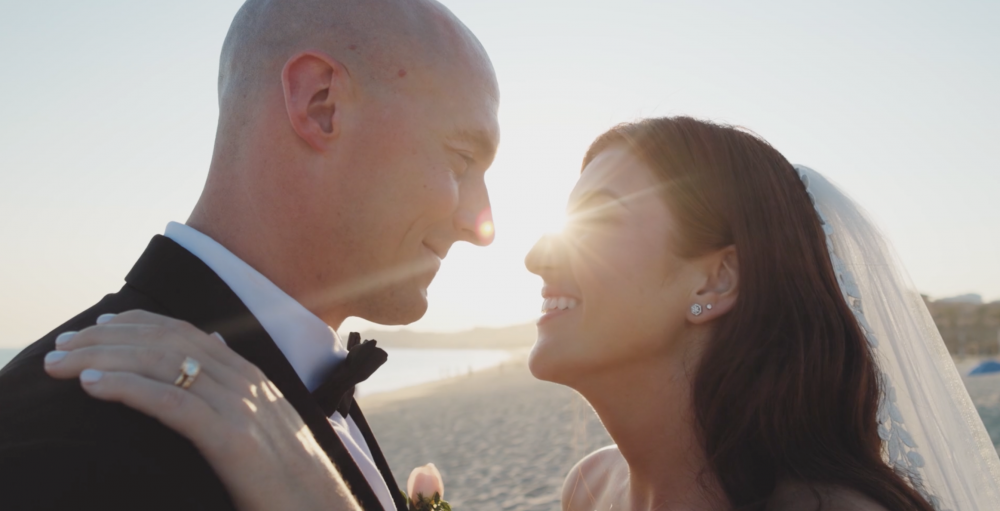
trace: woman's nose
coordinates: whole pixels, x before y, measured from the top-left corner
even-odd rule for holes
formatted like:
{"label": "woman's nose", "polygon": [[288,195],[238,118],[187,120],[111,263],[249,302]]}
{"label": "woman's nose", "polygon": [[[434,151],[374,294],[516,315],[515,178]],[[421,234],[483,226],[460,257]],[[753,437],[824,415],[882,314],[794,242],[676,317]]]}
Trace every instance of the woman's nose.
{"label": "woman's nose", "polygon": [[564,252],[564,243],[559,234],[548,234],[540,238],[528,253],[525,258],[525,265],[529,272],[540,275],[549,270],[553,269]]}

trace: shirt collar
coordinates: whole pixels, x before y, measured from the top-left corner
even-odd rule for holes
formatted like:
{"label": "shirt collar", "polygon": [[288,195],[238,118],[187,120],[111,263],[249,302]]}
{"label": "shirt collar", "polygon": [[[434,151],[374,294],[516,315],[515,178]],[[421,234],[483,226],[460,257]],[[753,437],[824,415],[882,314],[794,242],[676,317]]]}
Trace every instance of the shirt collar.
{"label": "shirt collar", "polygon": [[335,331],[260,273],[213,239],[189,226],[171,221],[167,226],[164,235],[180,245],[197,257],[216,273],[244,304],[261,324],[287,359],[307,388],[311,391],[318,387],[329,372],[346,357],[346,350]]}

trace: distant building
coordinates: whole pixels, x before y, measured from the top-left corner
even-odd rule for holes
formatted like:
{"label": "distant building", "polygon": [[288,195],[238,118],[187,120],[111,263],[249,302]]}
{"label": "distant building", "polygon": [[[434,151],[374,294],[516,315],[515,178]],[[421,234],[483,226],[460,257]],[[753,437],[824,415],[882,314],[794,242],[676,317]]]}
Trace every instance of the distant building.
{"label": "distant building", "polygon": [[974,304],[979,305],[983,303],[983,299],[981,295],[977,294],[965,294],[957,296],[948,298],[944,298],[936,300],[937,303],[963,303]]}

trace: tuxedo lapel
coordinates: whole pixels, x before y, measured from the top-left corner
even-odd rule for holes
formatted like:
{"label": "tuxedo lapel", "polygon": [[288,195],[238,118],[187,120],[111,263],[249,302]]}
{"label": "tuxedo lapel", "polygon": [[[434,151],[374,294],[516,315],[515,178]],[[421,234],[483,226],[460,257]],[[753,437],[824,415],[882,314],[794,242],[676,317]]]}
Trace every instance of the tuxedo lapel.
{"label": "tuxedo lapel", "polygon": [[[257,366],[272,380],[310,429],[317,441],[340,471],[364,510],[381,510],[382,506],[359,468],[331,426],[320,408],[280,350],[258,321],[226,284],[201,260],[165,236],[155,236],[126,279],[127,284],[153,299],[174,317],[191,323],[205,332],[219,332],[233,350]],[[365,423],[365,438],[372,452],[379,450]],[[387,478],[386,482],[393,488],[392,480]],[[384,459],[379,451],[379,456],[384,466]]]}
{"label": "tuxedo lapel", "polygon": [[392,495],[394,503],[399,511],[407,511],[408,505],[401,491],[396,484],[394,477],[386,460],[357,402],[355,402],[349,413],[355,424],[359,429],[368,445],[374,462],[386,483]]}

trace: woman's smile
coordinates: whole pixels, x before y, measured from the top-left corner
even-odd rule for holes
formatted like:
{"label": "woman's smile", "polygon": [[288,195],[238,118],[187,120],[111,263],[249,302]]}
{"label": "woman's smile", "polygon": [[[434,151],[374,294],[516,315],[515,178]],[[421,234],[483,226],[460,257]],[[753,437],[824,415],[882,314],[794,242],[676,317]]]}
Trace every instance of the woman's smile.
{"label": "woman's smile", "polygon": [[556,317],[566,315],[572,313],[581,303],[577,298],[565,296],[543,296],[543,301],[541,309],[542,315],[537,323],[540,325]]}

